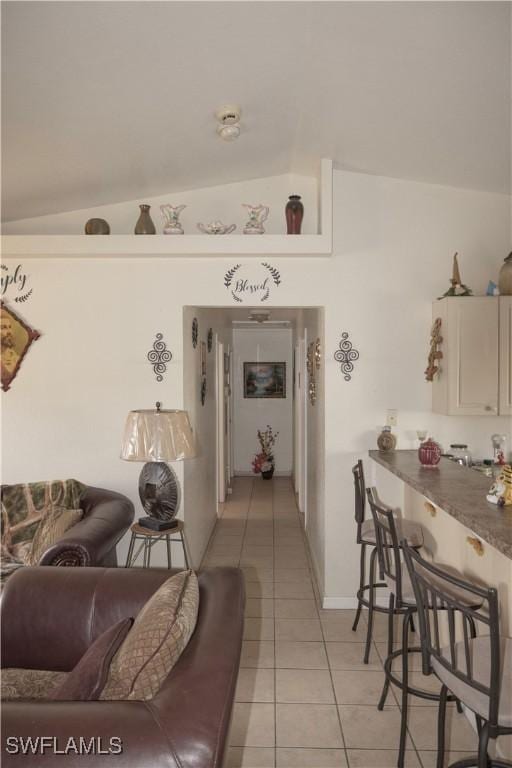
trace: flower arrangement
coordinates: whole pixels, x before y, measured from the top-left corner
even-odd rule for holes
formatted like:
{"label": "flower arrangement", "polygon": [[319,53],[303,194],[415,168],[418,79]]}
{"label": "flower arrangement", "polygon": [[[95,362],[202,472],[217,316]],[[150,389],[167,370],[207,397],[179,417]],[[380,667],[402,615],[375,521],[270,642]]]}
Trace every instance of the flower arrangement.
{"label": "flower arrangement", "polygon": [[257,434],[261,449],[255,456],[252,462],[252,467],[255,474],[263,473],[272,471],[274,467],[274,460],[273,451],[276,440],[280,432],[273,433],[272,426],[268,425],[265,431],[258,430]]}

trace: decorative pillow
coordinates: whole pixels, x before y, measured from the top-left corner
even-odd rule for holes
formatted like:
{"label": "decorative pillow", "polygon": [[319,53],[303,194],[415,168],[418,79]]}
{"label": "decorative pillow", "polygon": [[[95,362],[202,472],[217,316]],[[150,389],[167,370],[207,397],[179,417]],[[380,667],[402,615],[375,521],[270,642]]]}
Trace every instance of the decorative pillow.
{"label": "decorative pillow", "polygon": [[42,520],[55,508],[65,508],[75,510],[79,508],[81,497],[85,490],[85,486],[72,478],[71,480],[42,482],[2,486],[1,491],[2,506],[1,511],[1,542],[14,557],[26,563],[30,557],[32,547],[31,543]]}
{"label": "decorative pillow", "polygon": [[60,685],[67,676],[67,672],[40,670],[17,668],[3,668],[1,671],[1,700],[6,701],[20,699],[28,700],[43,699],[48,699],[56,686]]}
{"label": "decorative pillow", "polygon": [[167,580],[153,595],[138,615],[131,630],[113,660],[110,669],[108,680],[99,698],[108,700],[124,699],[149,700],[156,694],[186,646],[193,632],[197,619],[199,600],[198,578],[192,570],[180,572]]}
{"label": "decorative pillow", "polygon": [[48,548],[57,542],[65,533],[70,528],[78,522],[81,518],[83,513],[81,509],[68,509],[64,507],[54,507],[44,516],[39,525],[32,540],[30,551],[25,561],[27,565],[37,565],[41,558]]}
{"label": "decorative pillow", "polygon": [[98,700],[107,680],[110,665],[113,657],[126,637],[133,623],[132,617],[120,621],[101,634],[88,649],[74,668],[66,677],[62,684],[52,692],[50,699],[64,701],[79,701]]}
{"label": "decorative pillow", "polygon": [[9,576],[16,570],[24,565],[24,562],[20,559],[15,557],[4,545],[0,545],[0,591],[2,590]]}

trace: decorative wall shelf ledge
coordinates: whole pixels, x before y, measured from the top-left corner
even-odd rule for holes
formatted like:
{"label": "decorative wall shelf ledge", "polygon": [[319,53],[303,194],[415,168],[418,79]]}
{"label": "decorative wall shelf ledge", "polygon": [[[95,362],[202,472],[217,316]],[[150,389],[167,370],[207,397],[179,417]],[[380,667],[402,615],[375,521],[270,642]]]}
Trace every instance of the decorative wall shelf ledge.
{"label": "decorative wall shelf ledge", "polygon": [[105,236],[71,235],[2,235],[2,254],[4,258],[56,258],[73,257],[96,258],[128,258],[143,257],[176,258],[191,256],[256,256],[269,255],[287,257],[312,257],[331,256],[332,249],[333,163],[330,159],[321,160],[321,174],[319,184],[319,214],[320,234],[284,235],[112,235]]}

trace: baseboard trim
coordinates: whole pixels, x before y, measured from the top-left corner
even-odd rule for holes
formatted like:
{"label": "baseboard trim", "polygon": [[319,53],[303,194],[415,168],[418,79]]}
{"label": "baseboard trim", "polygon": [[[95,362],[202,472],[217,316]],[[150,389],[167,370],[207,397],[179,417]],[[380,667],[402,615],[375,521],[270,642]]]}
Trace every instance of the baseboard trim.
{"label": "baseboard trim", "polygon": [[[237,477],[257,477],[257,475],[250,471],[235,471],[234,476]],[[274,476],[282,476],[291,477],[293,472],[289,471],[274,471]]]}
{"label": "baseboard trim", "polygon": [[[358,604],[357,597],[325,597],[324,595],[322,602],[322,608],[327,610],[352,609],[356,609]],[[377,597],[376,602],[375,600],[376,605],[383,607],[387,607],[389,603],[388,598],[384,597]],[[367,610],[364,607],[363,610]]]}

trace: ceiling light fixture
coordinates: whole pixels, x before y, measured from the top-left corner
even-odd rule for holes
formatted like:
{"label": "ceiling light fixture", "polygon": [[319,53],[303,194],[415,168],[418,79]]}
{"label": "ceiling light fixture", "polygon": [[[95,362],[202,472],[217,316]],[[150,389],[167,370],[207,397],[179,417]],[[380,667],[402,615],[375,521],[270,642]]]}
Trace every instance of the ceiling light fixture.
{"label": "ceiling light fixture", "polygon": [[241,110],[239,106],[235,105],[225,105],[216,110],[216,117],[218,121],[217,132],[220,137],[226,141],[232,141],[237,139],[240,134],[240,126]]}
{"label": "ceiling light fixture", "polygon": [[249,320],[254,322],[261,323],[268,321],[270,316],[270,312],[263,312],[265,311],[257,312],[252,311],[249,315]]}

